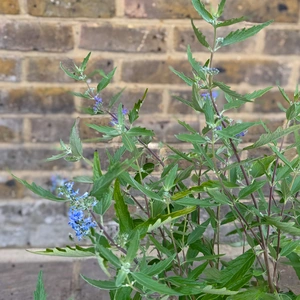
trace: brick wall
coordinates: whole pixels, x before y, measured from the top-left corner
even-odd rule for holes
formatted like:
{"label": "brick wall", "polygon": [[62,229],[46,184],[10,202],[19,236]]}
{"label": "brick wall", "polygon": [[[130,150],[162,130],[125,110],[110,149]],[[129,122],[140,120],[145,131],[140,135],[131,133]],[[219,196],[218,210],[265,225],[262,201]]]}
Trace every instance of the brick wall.
{"label": "brick wall", "polygon": [[[75,175],[89,172],[87,166],[81,163],[71,164],[62,160],[44,164],[41,159],[51,156],[60,138],[67,141],[71,126],[77,116],[82,118],[80,129],[82,138],[90,138],[96,136],[83,125],[90,121],[90,117],[81,113],[82,102],[69,94],[69,90],[79,91],[82,87],[65,76],[58,66],[60,61],[68,62],[68,58],[78,62],[92,50],[90,67],[108,71],[117,66],[117,71],[112,84],[103,94],[104,101],[115,92],[126,86],[122,102],[129,108],[149,87],[149,93],[143,108],[141,121],[156,131],[158,141],[175,143],[174,134],[180,130],[177,119],[184,119],[198,128],[202,127],[201,118],[171,97],[175,95],[190,97],[190,89],[177,77],[169,71],[169,66],[189,74],[190,67],[186,60],[186,45],[190,44],[196,58],[203,63],[209,56],[197,42],[192,32],[189,17],[196,18],[196,25],[208,35],[210,29],[196,14],[189,0],[33,0],[0,0],[0,198],[0,218],[6,225],[0,236],[0,247],[33,246],[64,244],[68,232],[66,210],[63,205],[41,201],[12,179],[7,170],[23,178],[48,186],[51,175],[58,174],[69,178]],[[229,18],[246,15],[249,22],[262,22],[273,18],[276,22],[248,41],[222,49],[215,55],[215,65],[220,71],[217,79],[230,85],[239,92],[247,92],[279,83],[290,95],[299,80],[300,68],[300,45],[299,0],[228,0],[224,17]],[[276,103],[284,103],[275,87],[271,92],[241,110],[235,117],[242,120],[261,118],[268,121],[271,129],[280,124],[283,118]],[[87,157],[97,148],[102,156],[106,144],[85,144]],[[252,142],[262,132],[255,126],[245,138],[245,142]],[[95,122],[108,123],[107,117],[99,118]],[[217,5],[217,0],[206,1],[207,5]],[[50,229],[50,223],[59,224]]]}

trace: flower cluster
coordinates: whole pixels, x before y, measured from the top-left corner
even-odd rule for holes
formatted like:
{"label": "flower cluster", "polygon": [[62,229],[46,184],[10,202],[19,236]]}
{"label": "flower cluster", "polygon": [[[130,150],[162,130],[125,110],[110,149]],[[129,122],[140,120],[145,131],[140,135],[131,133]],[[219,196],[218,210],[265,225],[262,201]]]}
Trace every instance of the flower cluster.
{"label": "flower cluster", "polygon": [[[210,93],[208,92],[204,93],[202,93],[201,96],[204,100],[209,100],[210,98]],[[216,91],[212,91],[212,96],[214,100],[217,98],[218,94],[218,92]]]}
{"label": "flower cluster", "polygon": [[93,97],[95,101],[93,108],[94,113],[97,114],[97,112],[101,110],[102,104],[103,103],[102,98],[98,95],[97,95]]}
{"label": "flower cluster", "polygon": [[77,239],[80,240],[89,233],[90,229],[91,228],[96,227],[96,223],[89,217],[84,218],[85,216],[83,211],[82,210],[78,210],[73,207],[71,207],[69,211],[69,220],[68,224],[74,229]]}
{"label": "flower cluster", "polygon": [[67,181],[67,179],[65,178],[60,177],[62,176],[56,175],[52,175],[50,179],[50,190],[52,193],[56,193],[59,188],[64,185]]}

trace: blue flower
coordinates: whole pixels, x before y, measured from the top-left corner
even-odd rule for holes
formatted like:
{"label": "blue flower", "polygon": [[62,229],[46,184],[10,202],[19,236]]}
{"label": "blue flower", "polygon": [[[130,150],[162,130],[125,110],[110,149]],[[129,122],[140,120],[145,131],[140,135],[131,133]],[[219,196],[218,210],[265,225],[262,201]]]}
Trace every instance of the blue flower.
{"label": "blue flower", "polygon": [[125,115],[128,113],[128,109],[124,108],[122,108],[122,114]]}
{"label": "blue flower", "polygon": [[222,130],[222,126],[220,125],[215,128],[217,130]]}
{"label": "blue flower", "polygon": [[237,138],[242,137],[244,137],[246,135],[247,131],[243,131],[236,135]]}
{"label": "blue flower", "polygon": [[82,210],[78,210],[72,207],[71,207],[69,211],[69,220],[68,225],[70,225],[75,232],[77,238],[80,240],[85,236],[88,235],[90,228],[95,227],[96,227],[96,223],[91,219],[91,217],[84,218],[84,213]]}
{"label": "blue flower", "polygon": [[[205,99],[203,100],[209,100],[210,98],[210,93],[208,92],[204,93],[203,94],[202,92],[201,97]],[[212,91],[212,96],[214,100],[217,98],[218,94],[218,92],[216,91]]]}
{"label": "blue flower", "polygon": [[93,107],[93,110],[95,114],[97,113],[102,105],[103,101],[102,102],[102,98],[100,98],[98,94],[95,96],[94,97],[95,103]]}

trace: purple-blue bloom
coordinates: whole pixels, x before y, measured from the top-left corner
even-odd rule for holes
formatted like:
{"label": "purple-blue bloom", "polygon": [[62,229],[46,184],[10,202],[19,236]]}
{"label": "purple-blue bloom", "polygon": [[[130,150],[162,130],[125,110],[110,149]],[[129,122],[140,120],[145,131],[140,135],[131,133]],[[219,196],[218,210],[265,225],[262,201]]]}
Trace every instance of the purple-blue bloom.
{"label": "purple-blue bloom", "polygon": [[77,238],[80,240],[89,233],[90,228],[95,227],[96,223],[91,219],[91,217],[84,218],[84,213],[82,210],[78,210],[72,207],[71,207],[69,211],[69,221],[68,223],[72,228],[75,232]]}
{"label": "purple-blue bloom", "polygon": [[[203,100],[209,100],[210,98],[210,93],[208,92],[204,93],[203,94],[202,92],[201,97],[205,99]],[[216,99],[218,95],[218,92],[216,91],[212,91],[212,95],[213,99]]]}
{"label": "purple-blue bloom", "polygon": [[215,128],[217,130],[222,130],[222,126],[220,125]]}
{"label": "purple-blue bloom", "polygon": [[94,97],[95,103],[93,107],[94,114],[95,113],[97,113],[102,104],[103,103],[102,98],[100,98],[98,94],[95,96]]}
{"label": "purple-blue bloom", "polygon": [[237,138],[242,137],[244,137],[246,135],[247,131],[243,131],[236,135]]}

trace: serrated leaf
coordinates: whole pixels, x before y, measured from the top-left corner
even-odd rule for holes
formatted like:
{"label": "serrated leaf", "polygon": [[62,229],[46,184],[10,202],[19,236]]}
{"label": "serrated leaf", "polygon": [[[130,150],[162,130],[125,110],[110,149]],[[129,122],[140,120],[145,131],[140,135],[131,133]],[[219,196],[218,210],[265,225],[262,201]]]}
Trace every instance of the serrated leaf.
{"label": "serrated leaf", "polygon": [[94,280],[89,278],[82,275],[81,276],[86,282],[95,287],[103,290],[107,290],[111,291],[112,290],[116,290],[118,288],[115,283],[115,281],[110,281]]}
{"label": "serrated leaf", "polygon": [[206,75],[203,70],[203,69],[197,61],[193,58],[190,46],[189,44],[187,47],[187,52],[188,60],[193,69],[194,69],[199,77],[204,81],[206,81]]}
{"label": "serrated leaf", "polygon": [[113,69],[113,70],[106,75],[106,77],[103,77],[97,86],[97,91],[98,93],[106,87],[110,82],[112,78],[113,77],[116,70],[116,68]]}
{"label": "serrated leaf", "polygon": [[137,100],[139,101],[135,103],[133,108],[130,112],[129,110],[128,116],[130,124],[134,124],[132,123],[137,120],[139,116],[139,112],[142,105],[147,95],[148,91],[148,89],[146,89],[141,99]]}
{"label": "serrated leaf", "polygon": [[91,97],[89,95],[77,92],[73,92],[72,90],[71,94],[77,97],[83,98],[86,99],[90,99],[91,101]]}
{"label": "serrated leaf", "polygon": [[204,100],[201,99],[201,96],[200,96],[198,87],[196,83],[194,83],[192,87],[192,108],[197,111],[199,112],[203,112],[203,108]]}
{"label": "serrated leaf", "polygon": [[131,276],[140,284],[145,288],[151,291],[157,292],[158,293],[162,295],[179,295],[181,294],[177,292],[167,286],[167,285],[159,283],[158,281],[152,279],[152,277],[142,273],[131,273]]}
{"label": "serrated leaf", "polygon": [[70,141],[70,146],[72,153],[73,156],[78,157],[82,157],[83,151],[81,141],[79,135],[78,128],[79,118],[77,118],[73,125],[71,130]]}
{"label": "serrated leaf", "polygon": [[226,46],[229,45],[246,40],[247,38],[251,37],[256,34],[261,30],[272,23],[273,21],[271,20],[264,23],[247,28],[239,29],[230,33],[223,39],[222,46]]}
{"label": "serrated leaf", "polygon": [[227,0],[221,0],[221,1],[218,6],[217,17],[219,17],[223,14],[224,8],[226,1]]}
{"label": "serrated leaf", "polygon": [[184,127],[185,129],[194,134],[198,133],[197,132],[195,129],[185,122],[183,121],[178,120],[178,123]]}
{"label": "serrated leaf", "polygon": [[104,258],[117,268],[121,268],[121,263],[118,257],[109,249],[99,244],[97,246],[97,252]]}
{"label": "serrated leaf", "polygon": [[287,103],[291,104],[292,103],[288,96],[284,90],[284,89],[279,86],[278,87],[278,88],[280,92],[283,97],[287,102]]}
{"label": "serrated leaf", "polygon": [[238,18],[234,18],[220,22],[218,22],[216,28],[221,27],[229,26],[231,25],[245,21],[245,17],[242,17]]}
{"label": "serrated leaf", "polygon": [[36,290],[34,292],[34,300],[46,300],[47,298],[47,297],[44,286],[43,279],[43,273],[44,272],[40,271],[38,277],[36,288]]}
{"label": "serrated leaf", "polygon": [[269,143],[273,143],[278,139],[292,132],[296,131],[300,129],[300,125],[295,125],[285,129],[282,129],[282,127],[278,127],[274,132],[265,134],[262,134],[258,140],[253,144],[249,146],[244,148],[243,150],[254,149],[265,145]]}
{"label": "serrated leaf", "polygon": [[267,182],[266,180],[259,181],[255,180],[248,186],[247,186],[240,190],[239,194],[238,195],[238,199],[244,199],[248,196],[256,191],[257,191],[263,187]]}
{"label": "serrated leaf", "polygon": [[180,151],[175,148],[174,148],[169,145],[166,146],[169,148],[175,153],[179,156],[188,161],[193,163],[193,160],[190,158],[184,153]]}
{"label": "serrated leaf", "polygon": [[207,140],[203,137],[198,134],[179,134],[174,136],[181,141],[192,143],[206,144],[207,142]]}
{"label": "serrated leaf", "polygon": [[114,95],[112,97],[109,101],[109,102],[108,106],[110,110],[114,105],[120,98],[122,94],[125,89],[124,87],[122,90],[121,88],[121,91]]}
{"label": "serrated leaf", "polygon": [[200,0],[192,0],[192,3],[194,7],[198,13],[206,22],[211,23],[215,20],[213,18],[212,16],[205,8],[203,4]]}
{"label": "serrated leaf", "polygon": [[249,101],[246,96],[241,95],[236,92],[231,90],[229,86],[225,85],[224,83],[215,81],[216,82],[213,82],[214,85],[218,87],[224,92],[232,97],[237,99],[240,100],[247,102],[249,102]]}
{"label": "serrated leaf", "polygon": [[210,46],[206,40],[206,38],[200,30],[199,32],[199,30],[194,24],[193,20],[191,18],[191,23],[195,34],[198,40],[205,48],[210,49]]}
{"label": "serrated leaf", "polygon": [[122,140],[123,143],[125,147],[129,152],[133,152],[136,148],[134,141],[128,136],[126,132],[125,132],[121,134]]}
{"label": "serrated leaf", "polygon": [[65,158],[69,153],[70,152],[66,151],[65,152],[55,155],[52,156],[44,160],[47,162],[53,161],[56,160],[63,158]]}
{"label": "serrated leaf", "polygon": [[217,131],[218,136],[222,137],[223,138],[235,138],[235,136],[244,131],[255,125],[258,125],[258,123],[254,122],[246,122],[242,123],[238,123],[227,127],[222,129],[222,130]]}
{"label": "serrated leaf", "polygon": [[80,69],[83,73],[84,72],[86,68],[88,62],[91,54],[91,52],[88,53],[88,54],[84,59],[81,64]]}
{"label": "serrated leaf", "polygon": [[232,109],[236,109],[240,107],[245,104],[245,101],[239,100],[235,100],[231,102],[225,104],[223,108],[224,108],[224,112],[225,111]]}
{"label": "serrated leaf", "polygon": [[271,86],[260,90],[255,91],[249,94],[246,94],[245,97],[249,100],[255,99],[260,97],[266,93],[274,87]]}
{"label": "serrated leaf", "polygon": [[119,228],[120,234],[130,234],[134,226],[133,227],[133,222],[129,212],[128,207],[125,202],[123,196],[121,192],[119,180],[117,179],[116,178],[115,183],[113,197],[115,201],[115,210],[119,223]]}
{"label": "serrated leaf", "polygon": [[140,136],[154,136],[154,134],[153,130],[149,130],[145,128],[139,127],[133,127],[129,129],[126,133],[127,135],[131,137]]}
{"label": "serrated leaf", "polygon": [[300,236],[300,228],[295,227],[295,222],[283,222],[281,221],[281,217],[276,217],[274,216],[270,217],[266,216],[262,218],[262,222],[269,225],[273,226],[279,229],[284,232],[291,234],[291,235]]}
{"label": "serrated leaf", "polygon": [[177,71],[172,67],[171,66],[169,67],[171,71],[179,77],[186,83],[190,86],[192,86],[195,81],[189,77],[184,74],[184,73]]}
{"label": "serrated leaf", "polygon": [[106,126],[101,126],[93,124],[86,124],[88,127],[93,129],[97,131],[98,132],[105,134],[105,136],[111,137],[115,137],[120,135],[119,131],[112,127]]}
{"label": "serrated leaf", "polygon": [[38,186],[34,183],[30,184],[26,181],[19,178],[12,174],[11,174],[13,177],[15,179],[20,183],[37,195],[41,196],[42,198],[54,201],[57,201],[62,202],[69,201],[62,198],[57,197],[54,195],[49,191],[39,186]]}
{"label": "serrated leaf", "polygon": [[67,246],[63,248],[55,247],[57,248],[48,248],[44,250],[40,251],[27,250],[28,252],[36,254],[51,256],[70,257],[94,257],[95,255],[95,251],[94,247],[92,247],[84,248],[77,245],[75,247]]}

